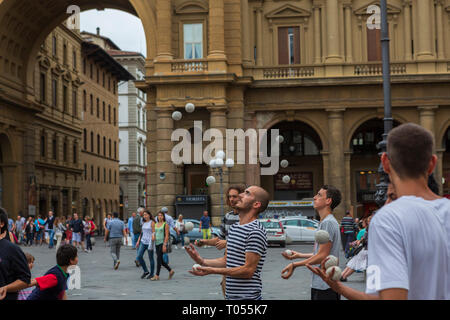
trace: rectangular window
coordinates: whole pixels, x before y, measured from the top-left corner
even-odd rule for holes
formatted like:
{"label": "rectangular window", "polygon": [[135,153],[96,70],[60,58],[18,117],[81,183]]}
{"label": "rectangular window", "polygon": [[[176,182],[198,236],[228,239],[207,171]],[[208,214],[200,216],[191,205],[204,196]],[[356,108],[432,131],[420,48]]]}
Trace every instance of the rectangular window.
{"label": "rectangular window", "polygon": [[104,168],[104,173],[103,171],[104,175],[103,174],[104,177],[103,182],[106,183],[106,168]]}
{"label": "rectangular window", "polygon": [[57,141],[55,136],[52,141],[52,147],[53,159],[56,160],[57,160]]}
{"label": "rectangular window", "polygon": [[184,36],[184,59],[199,59],[203,58],[203,24],[199,23],[200,24],[184,24],[184,28],[183,32]]}
{"label": "rectangular window", "polygon": [[97,116],[99,119],[100,115],[100,102],[98,97],[96,101]]}
{"label": "rectangular window", "polygon": [[87,64],[86,59],[83,59],[83,72],[86,76],[87,72]]}
{"label": "rectangular window", "polygon": [[74,117],[78,117],[77,102],[78,104],[77,99],[77,91],[75,90],[73,90],[72,95],[72,103],[73,115]]}
{"label": "rectangular window", "polygon": [[58,56],[57,55],[57,40],[56,36],[53,36],[52,41],[52,52],[54,57]]}
{"label": "rectangular window", "polygon": [[86,112],[87,110],[87,95],[86,91],[83,91],[83,111]]}
{"label": "rectangular window", "polygon": [[87,181],[87,164],[84,164],[84,180]]}
{"label": "rectangular window", "polygon": [[68,63],[67,58],[67,46],[65,43],[63,46],[63,64],[67,66]]}
{"label": "rectangular window", "polygon": [[41,157],[44,158],[45,158],[46,152],[46,143],[45,136],[43,133],[41,136]]}
{"label": "rectangular window", "polygon": [[63,85],[63,112],[68,112],[68,104],[67,97],[68,99],[67,94],[67,86]]}
{"label": "rectangular window", "polygon": [[101,107],[103,107],[102,112],[103,110],[103,121],[107,120],[106,119],[106,109],[105,102],[103,102],[103,106]]}
{"label": "rectangular window", "polygon": [[68,142],[64,141],[63,146],[63,161],[66,162],[67,162],[67,143]]}
{"label": "rectangular window", "polygon": [[57,81],[58,80],[54,79],[52,81],[52,106],[56,108],[57,106]]}
{"label": "rectangular window", "polygon": [[102,181],[100,179],[100,167],[98,167],[97,170],[97,182],[98,182]]}
{"label": "rectangular window", "polygon": [[374,30],[367,29],[367,47],[368,61],[381,61],[381,30],[379,29],[372,29]]}
{"label": "rectangular window", "polygon": [[77,68],[77,57],[75,49],[73,52],[73,62],[72,60],[73,64],[73,69],[76,70]]}
{"label": "rectangular window", "polygon": [[91,62],[90,67],[90,78],[93,79],[93,65]]}
{"label": "rectangular window", "polygon": [[78,160],[77,162],[78,159],[77,156],[78,152],[78,148],[77,143],[74,143],[73,148],[73,164],[77,164]]}
{"label": "rectangular window", "polygon": [[114,159],[117,159],[117,144],[118,143],[114,142]]}
{"label": "rectangular window", "polygon": [[41,103],[45,103],[46,101],[46,75],[45,73],[41,73],[40,76],[40,101]]}
{"label": "rectangular window", "polygon": [[90,96],[90,114],[93,115],[94,113],[94,101],[92,93]]}
{"label": "rectangular window", "polygon": [[300,32],[299,27],[278,27],[278,60],[280,65],[293,64],[300,64]]}
{"label": "rectangular window", "polygon": [[94,181],[94,168],[91,164],[91,175],[90,178],[91,176],[91,181]]}

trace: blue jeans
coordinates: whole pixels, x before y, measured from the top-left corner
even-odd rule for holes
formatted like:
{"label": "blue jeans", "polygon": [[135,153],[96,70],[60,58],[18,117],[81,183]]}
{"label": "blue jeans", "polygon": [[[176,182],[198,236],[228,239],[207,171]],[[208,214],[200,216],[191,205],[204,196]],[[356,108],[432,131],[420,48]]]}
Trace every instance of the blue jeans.
{"label": "blue jeans", "polygon": [[49,248],[52,248],[54,245],[54,235],[55,233],[53,229],[48,229],[49,239]]}
{"label": "blue jeans", "polygon": [[150,246],[142,243],[140,243],[138,250],[137,259],[139,263],[140,263],[142,267],[144,272],[147,273],[148,271],[145,261],[143,257],[147,249],[150,263],[150,267],[151,271],[150,272],[150,276],[153,277],[154,275],[155,264],[154,259],[154,251],[152,250],[148,250],[149,247]]}
{"label": "blue jeans", "polygon": [[185,243],[184,242],[184,234],[180,232],[180,233],[177,238],[178,238],[177,241],[177,242],[181,242],[181,244],[184,248]]}
{"label": "blue jeans", "polygon": [[[135,248],[140,235],[138,232],[138,234],[134,234],[134,232],[131,238],[132,238],[132,248]],[[139,250],[139,249],[140,248],[136,249]]]}

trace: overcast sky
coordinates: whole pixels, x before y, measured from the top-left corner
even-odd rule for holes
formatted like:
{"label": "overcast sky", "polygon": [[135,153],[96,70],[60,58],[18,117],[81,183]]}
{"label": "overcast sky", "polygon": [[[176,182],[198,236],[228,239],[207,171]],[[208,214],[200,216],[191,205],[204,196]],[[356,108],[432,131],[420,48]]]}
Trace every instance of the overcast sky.
{"label": "overcast sky", "polygon": [[96,33],[96,28],[100,27],[100,31],[101,35],[108,37],[122,50],[139,52],[146,56],[146,43],[144,30],[141,21],[136,16],[117,10],[107,9],[103,11],[92,10],[81,12],[80,24],[81,22],[81,31]]}

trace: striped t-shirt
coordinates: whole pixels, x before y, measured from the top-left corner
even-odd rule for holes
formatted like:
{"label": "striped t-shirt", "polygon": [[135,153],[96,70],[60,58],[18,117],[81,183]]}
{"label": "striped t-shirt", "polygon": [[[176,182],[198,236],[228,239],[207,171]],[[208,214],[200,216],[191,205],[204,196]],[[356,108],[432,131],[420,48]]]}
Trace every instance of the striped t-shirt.
{"label": "striped t-shirt", "polygon": [[233,268],[245,265],[245,255],[248,251],[260,255],[260,259],[257,266],[256,270],[251,279],[234,278],[229,276],[226,277],[226,300],[254,300],[261,299],[262,287],[261,274],[267,250],[267,238],[266,231],[257,219],[247,224],[241,225],[237,223],[232,225],[229,230],[227,242],[227,249],[226,268]]}

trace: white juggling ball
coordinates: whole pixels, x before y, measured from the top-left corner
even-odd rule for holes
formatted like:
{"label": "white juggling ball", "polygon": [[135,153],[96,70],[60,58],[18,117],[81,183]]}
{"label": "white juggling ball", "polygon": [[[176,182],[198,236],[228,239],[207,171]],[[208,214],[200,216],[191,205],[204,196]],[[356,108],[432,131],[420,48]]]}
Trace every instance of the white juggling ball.
{"label": "white juggling ball", "polygon": [[187,113],[191,113],[195,111],[195,105],[192,103],[187,103],[185,107],[185,109]]}
{"label": "white juggling ball", "polygon": [[334,273],[332,278],[330,278],[334,281],[336,281],[340,280],[342,271],[341,270],[338,266],[332,266],[326,270],[326,274],[329,276],[334,269]]}
{"label": "white juggling ball", "polygon": [[194,224],[193,223],[189,221],[190,222],[185,223],[185,230],[188,232],[192,231],[194,227]]}
{"label": "white juggling ball", "polygon": [[287,160],[283,160],[280,162],[280,166],[283,168],[284,168],[288,167],[289,163]]}
{"label": "white juggling ball", "polygon": [[206,183],[209,185],[211,185],[215,183],[216,181],[215,177],[213,176],[208,176],[206,180]]}
{"label": "white juggling ball", "polygon": [[279,135],[276,139],[277,142],[279,143],[283,143],[284,139],[285,138],[281,135]]}
{"label": "white juggling ball", "polygon": [[289,183],[291,179],[290,176],[286,175],[282,178],[283,183],[287,184]]}
{"label": "white juggling ball", "polygon": [[288,249],[284,251],[286,252],[285,253],[289,256],[293,255],[293,254],[292,250]]}
{"label": "white juggling ball", "polygon": [[323,244],[327,243],[330,239],[329,237],[329,233],[327,231],[323,230],[317,230],[315,234],[315,242],[317,242],[319,244]]}
{"label": "white juggling ball", "polygon": [[182,113],[178,111],[176,111],[172,113],[172,119],[176,121],[178,121],[182,119]]}
{"label": "white juggling ball", "polygon": [[325,269],[328,269],[333,266],[337,266],[338,264],[338,258],[332,255],[330,255],[326,258],[329,259],[325,262],[324,267],[325,265]]}
{"label": "white juggling ball", "polygon": [[196,271],[197,271],[197,268],[202,266],[199,264],[194,264],[193,266],[193,270]]}

